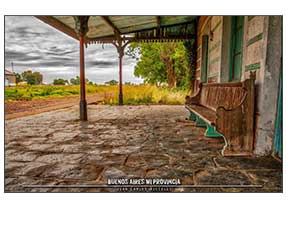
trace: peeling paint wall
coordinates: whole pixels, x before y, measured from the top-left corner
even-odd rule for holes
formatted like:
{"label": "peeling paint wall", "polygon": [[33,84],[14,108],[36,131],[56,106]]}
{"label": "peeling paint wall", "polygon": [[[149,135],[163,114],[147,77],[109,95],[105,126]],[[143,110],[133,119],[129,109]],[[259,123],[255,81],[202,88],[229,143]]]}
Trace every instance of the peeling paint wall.
{"label": "peeling paint wall", "polygon": [[222,26],[223,16],[210,16],[208,17],[204,16],[199,19],[198,28],[197,61],[196,76],[196,80],[200,81],[202,72],[201,73],[202,43],[202,39],[203,35],[209,35],[208,56],[208,68],[207,72],[208,78],[207,82],[209,83],[214,82],[218,82],[220,79],[221,49],[222,39]]}
{"label": "peeling paint wall", "polygon": [[[241,74],[241,82],[249,77],[250,71],[256,71],[256,76],[255,89],[256,93],[255,112],[255,144],[254,153],[259,155],[268,154],[272,152],[273,143],[278,91],[279,73],[281,61],[282,41],[282,16],[244,16],[244,23],[243,46]],[[229,82],[231,27],[231,16],[204,16],[199,19],[198,28],[198,39],[196,76],[196,80],[200,82],[201,76],[201,70],[202,36],[205,34],[209,35],[208,58],[208,83],[217,82]]]}
{"label": "peeling paint wall", "polygon": [[222,16],[215,16],[211,18],[210,23],[210,31],[209,52],[209,57],[208,78],[208,83],[216,82],[220,81],[220,72],[221,54],[221,50],[222,30]]}

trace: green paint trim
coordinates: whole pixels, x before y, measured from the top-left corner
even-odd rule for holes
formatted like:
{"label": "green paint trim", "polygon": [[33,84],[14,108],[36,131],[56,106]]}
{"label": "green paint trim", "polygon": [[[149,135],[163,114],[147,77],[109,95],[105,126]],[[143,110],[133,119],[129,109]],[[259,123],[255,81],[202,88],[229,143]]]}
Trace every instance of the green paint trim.
{"label": "green paint trim", "polygon": [[217,23],[212,30],[213,33],[218,27],[219,27],[221,23],[221,18]]}
{"label": "green paint trim", "polygon": [[252,20],[255,16],[248,16],[248,21]]}
{"label": "green paint trim", "polygon": [[211,60],[210,61],[209,63],[210,65],[215,63],[219,61],[220,60],[220,56],[216,57]]}
{"label": "green paint trim", "polygon": [[254,43],[262,39],[263,37],[263,33],[261,33],[255,36],[249,40],[248,39],[247,46],[249,46]]}
{"label": "green paint trim", "polygon": [[207,125],[205,121],[198,116],[196,116],[196,126],[199,127],[206,127]]}
{"label": "green paint trim", "polygon": [[260,69],[260,62],[252,64],[250,64],[245,66],[245,70],[246,72],[251,70]]}
{"label": "green paint trim", "polygon": [[194,121],[196,121],[197,116],[192,112],[190,110],[189,120]]}
{"label": "green paint trim", "polygon": [[220,46],[220,41],[217,42],[217,43],[212,46],[209,50],[209,54],[210,53],[215,50]]}
{"label": "green paint trim", "polygon": [[206,130],[204,135],[207,137],[221,137],[224,136],[215,130],[217,129],[213,126],[209,126],[211,125],[207,124],[207,130]]}

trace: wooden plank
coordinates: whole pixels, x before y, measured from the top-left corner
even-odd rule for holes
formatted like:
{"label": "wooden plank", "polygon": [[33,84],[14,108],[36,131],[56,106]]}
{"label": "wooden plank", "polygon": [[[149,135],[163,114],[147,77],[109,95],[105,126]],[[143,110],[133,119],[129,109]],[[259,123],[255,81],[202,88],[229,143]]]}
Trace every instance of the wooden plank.
{"label": "wooden plank", "polygon": [[202,119],[207,123],[212,126],[215,125],[216,115],[215,111],[209,109],[203,106],[195,105],[186,105],[186,108],[190,111],[194,113],[194,114]]}
{"label": "wooden plank", "polygon": [[114,31],[113,28],[108,25],[107,24],[101,17],[102,16],[90,16],[89,21],[89,30],[88,34],[87,34],[89,38],[99,37],[103,37],[114,35]]}

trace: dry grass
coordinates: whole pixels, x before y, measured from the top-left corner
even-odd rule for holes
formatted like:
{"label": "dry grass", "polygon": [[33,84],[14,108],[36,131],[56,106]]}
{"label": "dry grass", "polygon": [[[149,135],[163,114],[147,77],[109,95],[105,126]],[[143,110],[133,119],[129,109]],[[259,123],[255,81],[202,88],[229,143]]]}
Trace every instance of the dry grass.
{"label": "dry grass", "polygon": [[[140,104],[183,104],[187,92],[182,90],[164,88],[146,84],[144,85],[123,85],[124,104],[129,104],[133,105]],[[80,90],[78,85],[73,86],[27,86],[5,87],[5,101],[22,100],[29,100],[39,98],[46,98],[66,96],[79,95]],[[107,96],[104,102],[104,104],[114,105],[118,103],[118,86],[103,86],[87,85],[86,88],[87,94],[102,93],[106,93],[113,94],[111,98],[110,95],[105,95]]]}

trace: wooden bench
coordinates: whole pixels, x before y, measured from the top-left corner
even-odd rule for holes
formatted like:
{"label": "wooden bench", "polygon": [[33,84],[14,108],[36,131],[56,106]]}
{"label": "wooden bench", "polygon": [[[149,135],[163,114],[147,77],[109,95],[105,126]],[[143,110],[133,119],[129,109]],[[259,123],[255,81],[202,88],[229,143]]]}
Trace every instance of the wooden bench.
{"label": "wooden bench", "polygon": [[189,110],[190,114],[189,119],[195,121],[197,126],[207,127],[205,134],[208,137],[224,137],[225,145],[222,151],[222,156],[251,155],[253,150],[254,128],[254,92],[255,72],[250,72],[250,78],[242,82],[199,84],[199,88],[195,95],[186,97],[186,103],[185,107]]}

